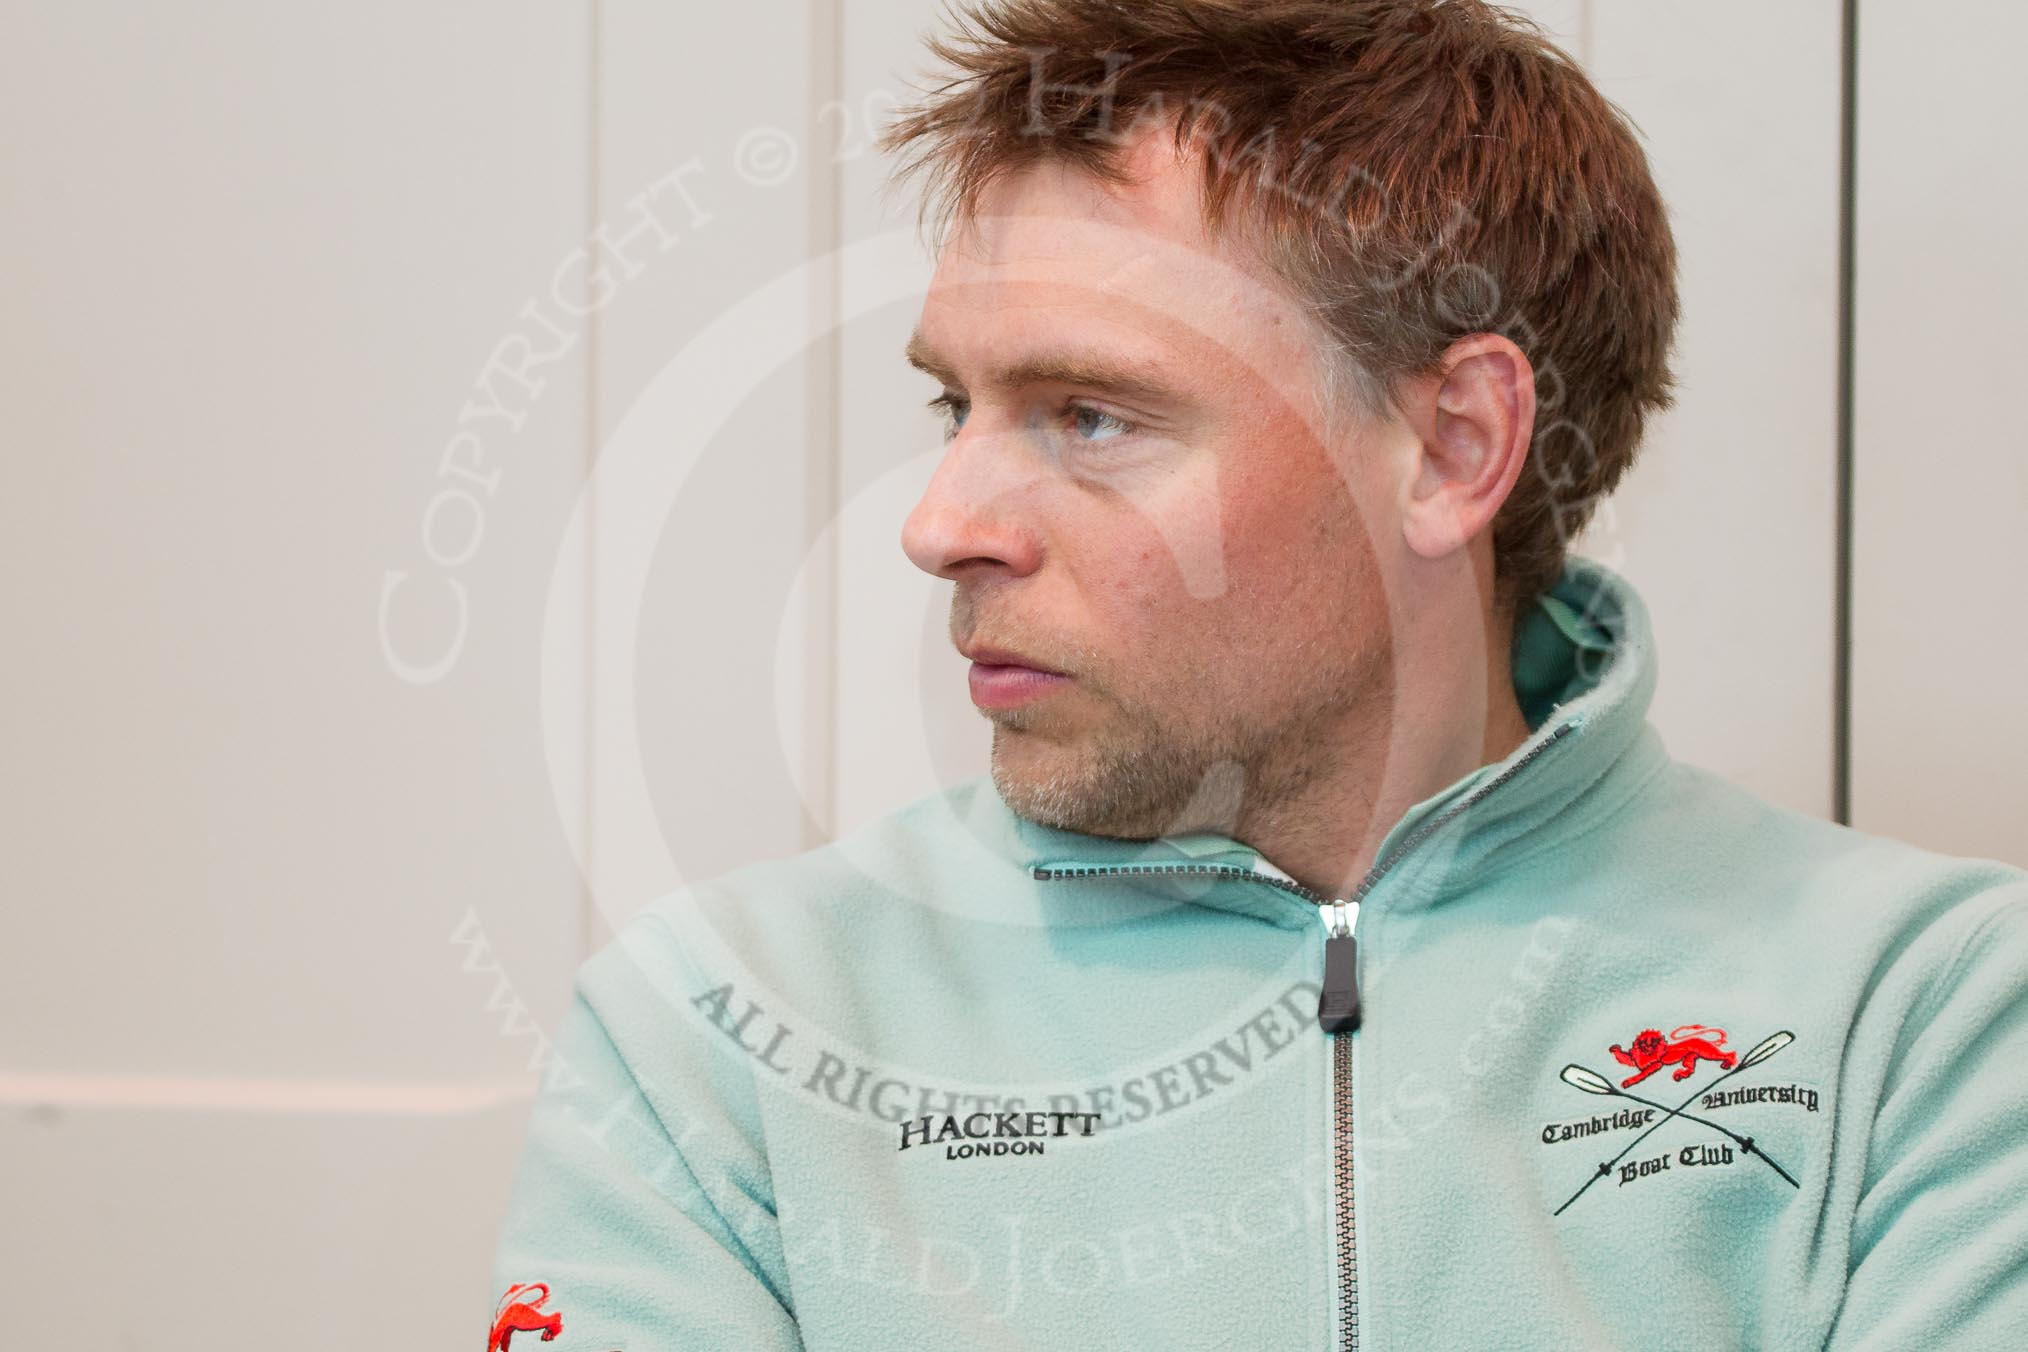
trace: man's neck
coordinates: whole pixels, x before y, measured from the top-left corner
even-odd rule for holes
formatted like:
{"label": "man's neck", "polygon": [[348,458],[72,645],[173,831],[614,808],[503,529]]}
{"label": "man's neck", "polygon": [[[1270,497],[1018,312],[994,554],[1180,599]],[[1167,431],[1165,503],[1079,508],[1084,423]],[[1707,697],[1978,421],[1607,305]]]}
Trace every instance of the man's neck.
{"label": "man's neck", "polygon": [[1278,803],[1254,819],[1242,821],[1234,835],[1298,881],[1332,898],[1347,897],[1372,865],[1381,842],[1408,809],[1483,766],[1504,760],[1532,733],[1516,699],[1510,670],[1512,617],[1496,613],[1486,623],[1483,648],[1420,644],[1425,659],[1397,669],[1392,706],[1380,720],[1349,723],[1330,757],[1336,770],[1313,781],[1299,801]]}

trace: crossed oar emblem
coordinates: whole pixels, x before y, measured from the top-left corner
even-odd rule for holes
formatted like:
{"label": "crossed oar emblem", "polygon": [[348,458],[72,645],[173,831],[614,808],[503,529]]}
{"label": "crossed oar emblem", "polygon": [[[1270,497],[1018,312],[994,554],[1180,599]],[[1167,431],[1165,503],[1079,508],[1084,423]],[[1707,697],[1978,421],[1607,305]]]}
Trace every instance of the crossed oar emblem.
{"label": "crossed oar emblem", "polygon": [[1599,1164],[1596,1171],[1552,1214],[1559,1214],[1579,1198],[1596,1180],[1609,1174],[1614,1166],[1647,1136],[1673,1118],[1695,1122],[1724,1134],[1740,1146],[1745,1155],[1762,1160],[1792,1186],[1800,1188],[1796,1180],[1748,1136],[1741,1136],[1717,1122],[1682,1111],[1685,1106],[1729,1077],[1764,1061],[1794,1040],[1794,1033],[1785,1030],[1774,1033],[1753,1047],[1732,1069],[1696,1089],[1674,1109],[1630,1093],[1590,1069],[1571,1063],[1559,1073],[1562,1081],[1593,1095],[1620,1097],[1659,1110],[1664,1114],[1611,1159]]}

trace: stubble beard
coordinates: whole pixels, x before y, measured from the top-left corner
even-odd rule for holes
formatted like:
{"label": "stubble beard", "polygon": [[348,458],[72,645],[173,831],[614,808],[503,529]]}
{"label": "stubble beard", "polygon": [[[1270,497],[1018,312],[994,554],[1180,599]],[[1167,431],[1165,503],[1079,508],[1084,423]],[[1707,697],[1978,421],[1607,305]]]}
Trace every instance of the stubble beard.
{"label": "stubble beard", "polygon": [[1044,825],[1087,834],[1138,840],[1205,829],[1239,837],[1248,825],[1296,801],[1325,771],[1343,744],[1342,730],[1361,683],[1360,663],[1347,662],[1327,670],[1314,670],[1273,711],[1166,712],[1105,698],[1106,716],[1094,730],[1069,738],[1052,737],[1042,711],[1011,710],[995,715],[990,774],[996,789],[1013,813]]}

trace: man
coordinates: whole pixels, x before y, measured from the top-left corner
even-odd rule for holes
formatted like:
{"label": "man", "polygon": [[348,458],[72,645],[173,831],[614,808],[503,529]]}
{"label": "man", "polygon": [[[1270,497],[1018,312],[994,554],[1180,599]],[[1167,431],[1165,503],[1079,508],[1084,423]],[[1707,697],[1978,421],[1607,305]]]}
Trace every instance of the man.
{"label": "man", "polygon": [[1675,262],[1663,206],[1625,123],[1540,35],[1471,0],[1006,0],[937,50],[959,73],[887,134],[943,191],[938,266],[907,355],[936,380],[949,441],[901,542],[915,564],[953,583],[951,629],[994,735],[991,770],[819,850],[746,867],[657,901],[581,969],[499,1245],[494,1334],[587,1349],[1001,1347],[2016,1347],[2028,1308],[2028,874],[1991,861],[1950,858],[1778,809],[1668,756],[1645,714],[1658,672],[1645,606],[1621,577],[1564,549],[1668,398]]}

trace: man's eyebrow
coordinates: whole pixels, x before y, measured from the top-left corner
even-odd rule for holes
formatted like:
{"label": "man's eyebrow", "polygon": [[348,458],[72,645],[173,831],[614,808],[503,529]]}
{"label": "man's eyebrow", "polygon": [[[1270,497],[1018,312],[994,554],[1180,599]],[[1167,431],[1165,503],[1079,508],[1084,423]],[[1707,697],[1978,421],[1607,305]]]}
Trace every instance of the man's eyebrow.
{"label": "man's eyebrow", "polygon": [[[1040,353],[1022,358],[987,375],[987,383],[1013,389],[1032,384],[1065,384],[1103,390],[1121,396],[1172,399],[1179,398],[1173,382],[1157,368],[1147,364],[1089,350],[1070,350]],[[928,345],[919,332],[909,338],[903,354],[910,364],[948,386],[961,386],[948,362]]]}

